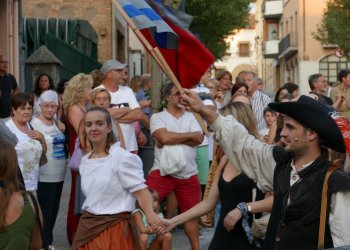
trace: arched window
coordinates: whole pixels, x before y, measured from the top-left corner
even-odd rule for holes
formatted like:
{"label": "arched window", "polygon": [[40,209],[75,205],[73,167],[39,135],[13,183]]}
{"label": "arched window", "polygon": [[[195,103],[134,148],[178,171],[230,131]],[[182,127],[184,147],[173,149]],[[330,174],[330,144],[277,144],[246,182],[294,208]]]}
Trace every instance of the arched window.
{"label": "arched window", "polygon": [[350,69],[350,61],[348,61],[346,57],[338,58],[337,56],[333,55],[329,55],[320,60],[319,65],[319,72],[329,81],[327,82],[333,83],[337,82],[337,75],[341,68],[342,69]]}

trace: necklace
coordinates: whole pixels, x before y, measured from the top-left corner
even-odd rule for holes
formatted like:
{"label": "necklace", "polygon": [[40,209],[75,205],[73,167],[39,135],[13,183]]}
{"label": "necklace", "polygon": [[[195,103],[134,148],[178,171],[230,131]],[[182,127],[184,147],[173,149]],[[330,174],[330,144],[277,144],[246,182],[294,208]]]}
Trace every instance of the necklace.
{"label": "necklace", "polygon": [[54,122],[53,120],[49,120],[45,118],[42,114],[38,115],[40,116],[40,118],[46,125],[51,126],[55,123]]}

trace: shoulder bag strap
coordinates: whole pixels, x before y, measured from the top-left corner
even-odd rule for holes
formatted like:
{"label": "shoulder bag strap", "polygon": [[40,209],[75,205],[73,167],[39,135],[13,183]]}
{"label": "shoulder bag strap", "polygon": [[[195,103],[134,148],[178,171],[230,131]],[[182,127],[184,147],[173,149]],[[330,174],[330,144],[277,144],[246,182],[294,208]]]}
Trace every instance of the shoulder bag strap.
{"label": "shoulder bag strap", "polygon": [[32,201],[33,204],[35,209],[36,221],[39,226],[40,230],[41,237],[42,241],[42,248],[45,250],[49,249],[48,248],[43,234],[43,230],[42,225],[40,219],[39,212],[39,208],[37,200],[31,192],[27,192],[27,193]]}
{"label": "shoulder bag strap", "polygon": [[318,250],[323,250],[324,248],[325,227],[326,223],[327,203],[328,203],[327,199],[328,185],[328,181],[330,176],[338,167],[335,165],[334,165],[330,167],[330,168],[327,172],[324,180],[322,192],[321,208],[320,213],[320,222],[319,229],[318,246]]}
{"label": "shoulder bag strap", "polygon": [[34,129],[30,122],[28,122],[28,124],[30,128],[30,130],[34,130]]}

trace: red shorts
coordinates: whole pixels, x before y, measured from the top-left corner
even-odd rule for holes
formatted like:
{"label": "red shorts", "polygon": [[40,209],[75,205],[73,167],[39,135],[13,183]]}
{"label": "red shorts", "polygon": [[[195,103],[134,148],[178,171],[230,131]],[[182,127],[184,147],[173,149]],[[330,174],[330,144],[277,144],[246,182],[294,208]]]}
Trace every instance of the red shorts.
{"label": "red shorts", "polygon": [[178,202],[180,211],[184,212],[188,210],[200,202],[200,196],[201,194],[200,189],[200,185],[199,180],[197,175],[193,176],[188,179],[181,179],[175,178],[171,176],[161,176],[159,170],[155,170],[148,174],[146,183],[149,189],[153,189],[157,191],[159,196],[160,200],[164,200],[174,190]]}

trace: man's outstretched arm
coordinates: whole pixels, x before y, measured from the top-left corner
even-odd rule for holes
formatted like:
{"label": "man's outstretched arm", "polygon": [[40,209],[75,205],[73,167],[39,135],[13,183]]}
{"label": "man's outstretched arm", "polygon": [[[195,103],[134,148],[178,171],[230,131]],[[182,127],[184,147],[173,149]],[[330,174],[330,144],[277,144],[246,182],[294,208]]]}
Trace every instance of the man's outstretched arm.
{"label": "man's outstretched arm", "polygon": [[272,191],[273,174],[276,163],[273,157],[273,146],[263,143],[248,133],[248,131],[232,116],[223,117],[206,107],[195,93],[185,89],[185,94],[181,95],[183,100],[187,105],[189,109],[200,114],[208,123],[213,129],[215,133],[215,139],[222,147],[225,153],[233,165],[252,179],[258,182],[259,188],[265,191]]}

